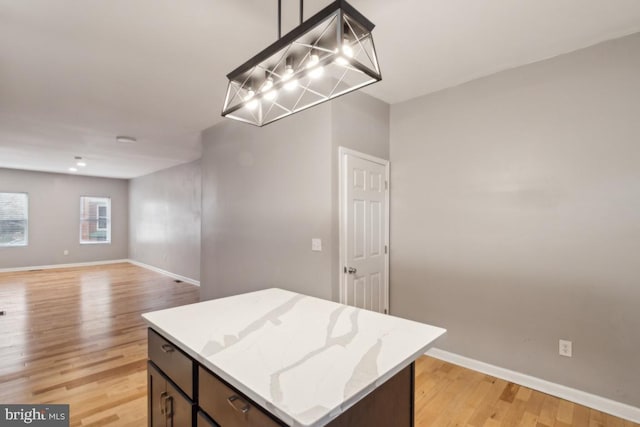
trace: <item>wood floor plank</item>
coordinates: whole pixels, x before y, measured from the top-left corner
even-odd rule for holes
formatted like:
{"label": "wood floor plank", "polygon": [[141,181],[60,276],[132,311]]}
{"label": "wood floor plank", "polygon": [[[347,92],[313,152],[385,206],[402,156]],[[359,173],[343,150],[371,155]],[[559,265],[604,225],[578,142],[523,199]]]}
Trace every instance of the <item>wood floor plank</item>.
{"label": "wood floor plank", "polygon": [[[70,403],[70,426],[75,427],[99,426],[120,427],[142,427],[147,425],[147,378],[146,374],[147,342],[146,325],[141,317],[142,313],[195,302],[199,300],[199,289],[189,284],[179,283],[165,276],[127,263],[110,265],[0,274],[0,309],[7,312],[0,320],[0,403]],[[506,427],[640,427],[636,424],[505,381],[432,358],[422,357],[416,362],[416,427]]]}
{"label": "wood floor plank", "polygon": [[558,407],[558,411],[556,417],[557,421],[559,421],[570,426],[573,422],[573,414],[575,405],[572,403],[565,400],[560,400]]}
{"label": "wood floor plank", "polygon": [[[424,427],[443,426],[487,427],[640,427],[640,424],[625,420],[552,396],[448,363],[425,356],[418,359],[416,363],[416,426]],[[466,387],[450,388],[452,378],[460,379]],[[418,392],[423,391],[425,384],[429,384],[427,392]]]}

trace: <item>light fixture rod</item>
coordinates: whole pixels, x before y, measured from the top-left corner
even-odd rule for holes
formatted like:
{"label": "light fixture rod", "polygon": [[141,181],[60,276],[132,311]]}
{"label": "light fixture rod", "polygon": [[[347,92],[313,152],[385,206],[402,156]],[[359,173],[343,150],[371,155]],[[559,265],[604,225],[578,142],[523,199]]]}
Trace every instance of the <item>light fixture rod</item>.
{"label": "light fixture rod", "polygon": [[281,4],[281,0],[278,0],[278,39],[281,39],[281,23],[282,19],[281,14],[282,5]]}
{"label": "light fixture rod", "polygon": [[[278,39],[280,39],[282,35],[282,4],[282,0],[278,0]],[[299,5],[299,16],[300,26],[303,22],[303,20],[304,0],[300,0]]]}

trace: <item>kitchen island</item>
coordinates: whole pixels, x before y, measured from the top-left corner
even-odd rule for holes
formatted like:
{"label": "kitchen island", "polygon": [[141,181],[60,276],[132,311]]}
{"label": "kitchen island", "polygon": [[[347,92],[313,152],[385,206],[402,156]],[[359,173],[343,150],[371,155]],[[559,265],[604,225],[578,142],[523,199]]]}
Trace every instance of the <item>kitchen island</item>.
{"label": "kitchen island", "polygon": [[149,325],[149,425],[246,427],[251,426],[390,426],[413,426],[414,373],[412,364],[444,333],[444,329],[278,289],[268,289],[260,291],[143,314]]}

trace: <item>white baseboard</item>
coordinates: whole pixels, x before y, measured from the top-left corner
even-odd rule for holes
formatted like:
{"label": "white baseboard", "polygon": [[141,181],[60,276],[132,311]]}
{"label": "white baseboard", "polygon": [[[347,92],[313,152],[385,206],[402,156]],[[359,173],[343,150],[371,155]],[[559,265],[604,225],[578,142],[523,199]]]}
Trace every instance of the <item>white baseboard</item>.
{"label": "white baseboard", "polygon": [[436,348],[430,348],[425,354],[432,357],[483,373],[533,389],[616,416],[640,424],[640,408],[622,403],[538,378],[462,356]]}
{"label": "white baseboard", "polygon": [[94,266],[129,262],[129,259],[120,259],[118,260],[107,260],[103,261],[83,262],[78,263],[58,264],[50,265],[32,266],[22,267],[8,268],[4,268],[0,269],[0,273],[11,272],[15,272],[35,270],[55,269],[66,268],[82,267],[87,266]]}
{"label": "white baseboard", "polygon": [[140,267],[162,274],[167,276],[196,286],[200,286],[200,281],[183,276],[161,269],[157,267],[133,260],[129,259],[125,261]]}

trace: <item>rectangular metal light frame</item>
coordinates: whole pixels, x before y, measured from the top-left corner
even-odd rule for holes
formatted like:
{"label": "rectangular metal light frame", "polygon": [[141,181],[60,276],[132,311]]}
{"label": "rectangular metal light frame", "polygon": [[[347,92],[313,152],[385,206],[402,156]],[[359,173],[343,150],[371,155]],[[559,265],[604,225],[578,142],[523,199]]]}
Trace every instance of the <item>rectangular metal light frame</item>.
{"label": "rectangular metal light frame", "polygon": [[[377,82],[382,79],[371,33],[375,25],[346,1],[342,0],[336,0],[311,17],[227,75],[229,81],[222,116],[246,122],[260,127],[329,100]],[[336,46],[340,46],[344,39],[344,28],[351,28],[356,27],[366,35],[362,39],[366,37],[370,51],[367,55],[371,66],[366,65],[357,60],[350,60],[345,68],[362,74],[367,79],[355,85],[326,95],[309,90],[318,95],[319,99],[297,108],[287,108],[272,102],[283,110],[281,114],[265,117],[261,103],[258,116],[252,115],[243,117],[237,113],[247,106],[249,99],[238,100],[239,90],[246,85],[247,75],[251,75],[259,66],[273,57],[291,48],[294,44],[305,45],[297,42],[318,27],[326,23],[328,19],[335,19],[335,28]],[[335,55],[327,54],[318,62],[318,66],[328,66],[334,64]],[[272,85],[275,90],[281,89],[286,82],[278,81]],[[305,74],[305,70],[298,70],[296,74],[296,78]],[[277,74],[271,70],[273,77]],[[355,41],[360,44],[360,38]],[[327,48],[321,50],[328,52]]]}

